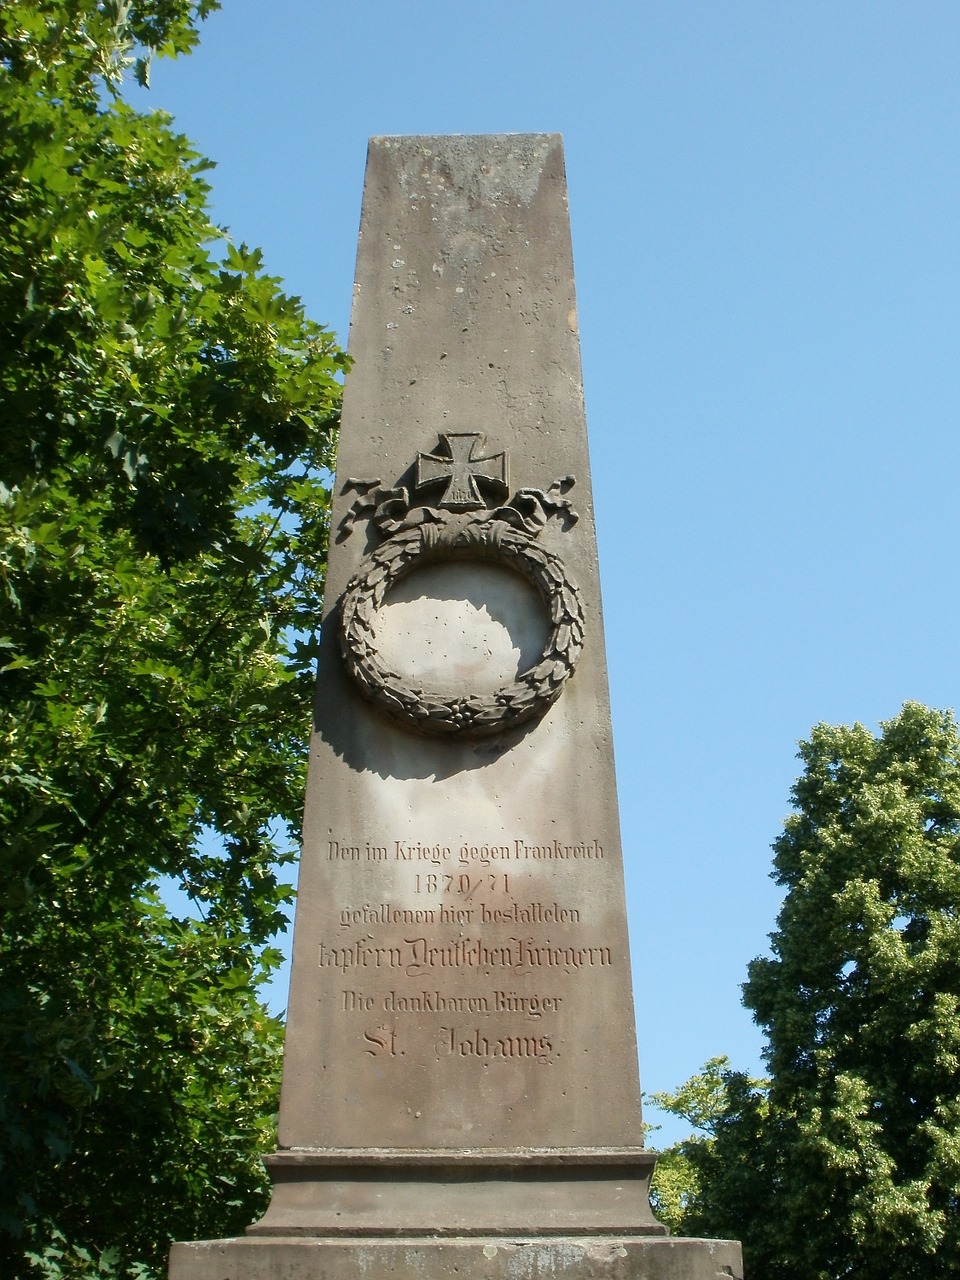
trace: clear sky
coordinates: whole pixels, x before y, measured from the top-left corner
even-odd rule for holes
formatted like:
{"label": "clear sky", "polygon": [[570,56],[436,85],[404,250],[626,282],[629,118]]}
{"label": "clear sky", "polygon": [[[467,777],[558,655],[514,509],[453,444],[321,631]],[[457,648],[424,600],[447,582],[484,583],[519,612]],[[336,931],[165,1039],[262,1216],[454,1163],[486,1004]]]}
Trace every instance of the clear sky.
{"label": "clear sky", "polygon": [[[294,0],[225,0],[189,59],[155,65],[150,97],[213,160],[213,212],[237,239],[264,248],[268,269],[346,340],[367,136],[376,134],[562,132],[565,142],[602,576],[643,1084],[647,1091],[671,1088],[722,1052],[740,1069],[761,1072],[761,1035],[739,1003],[747,962],[765,951],[779,904],[768,848],[788,811],[797,742],[817,721],[879,723],[909,699],[951,708],[960,688],[958,557],[960,238],[960,5],[954,0],[647,0],[460,3]],[[684,1132],[669,1120],[655,1142]]]}

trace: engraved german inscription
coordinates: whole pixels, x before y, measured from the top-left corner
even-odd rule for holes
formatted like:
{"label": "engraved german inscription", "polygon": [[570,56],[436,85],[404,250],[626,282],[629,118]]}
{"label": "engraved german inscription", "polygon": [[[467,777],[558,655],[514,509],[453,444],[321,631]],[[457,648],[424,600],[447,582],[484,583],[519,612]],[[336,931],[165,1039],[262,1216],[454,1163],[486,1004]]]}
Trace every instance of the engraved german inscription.
{"label": "engraved german inscription", "polygon": [[383,903],[377,904],[365,903],[358,907],[341,909],[339,921],[342,928],[358,925],[417,925],[450,924],[465,926],[472,924],[579,924],[582,916],[579,909],[562,907],[558,902],[544,903],[535,901],[524,904],[513,902],[507,907],[492,907],[482,901],[475,907],[463,907],[440,903],[436,907],[402,908]]}
{"label": "engraved german inscription", "polygon": [[557,1013],[562,1003],[562,997],[555,995],[522,995],[513,991],[497,990],[491,993],[458,997],[444,997],[438,992],[425,992],[409,998],[392,991],[383,1006],[397,1012],[407,1011],[452,1012],[483,1014],[519,1013],[531,1019],[541,1019],[545,1013]]}
{"label": "engraved german inscription", "polygon": [[598,838],[530,838],[506,834],[494,840],[359,837],[328,839],[327,862],[357,868],[343,884],[364,885],[364,895],[338,904],[334,918],[336,934],[320,938],[317,954],[318,969],[346,980],[336,999],[337,1012],[352,1025],[354,1050],[385,1065],[408,1055],[468,1069],[524,1060],[537,1065],[555,1062],[563,1040],[564,1010],[574,993],[563,988],[614,966],[614,956],[603,935],[584,935],[585,911],[579,897],[564,901],[561,885],[576,893],[569,877],[603,860],[604,850]]}
{"label": "engraved german inscription", "polygon": [[448,1056],[463,1058],[474,1058],[485,1061],[500,1060],[532,1059],[542,1064],[549,1063],[553,1049],[552,1041],[545,1036],[518,1035],[486,1036],[479,1028],[467,1029],[452,1027],[443,1027],[435,1046],[435,1052],[438,1059]]}
{"label": "engraved german inscription", "polygon": [[436,970],[462,971],[508,969],[520,975],[542,969],[556,969],[566,973],[574,973],[585,968],[605,968],[612,965],[611,948],[604,946],[557,945],[550,940],[516,937],[499,944],[489,944],[481,939],[459,938],[437,944],[422,936],[402,939],[402,945],[380,946],[366,938],[336,946],[319,942],[318,964],[321,969],[334,968],[346,973],[356,969],[372,970],[397,969],[412,977]]}
{"label": "engraved german inscription", "polygon": [[[379,1026],[372,1031],[366,1030],[362,1033],[367,1046],[363,1052],[372,1056],[377,1056],[381,1053],[385,1053],[392,1057],[399,1056],[396,1041],[396,1029],[384,1026]],[[403,1056],[403,1050],[399,1050],[399,1055]]]}
{"label": "engraved german inscription", "polygon": [[409,994],[391,990],[383,998],[355,990],[343,990],[341,994],[341,1008],[343,1012],[367,1013],[377,1008],[391,1014],[454,1013],[488,1016],[492,1014],[515,1013],[531,1019],[540,1019],[545,1015],[558,1012],[563,1002],[563,997],[556,995],[518,993],[514,991],[497,990],[490,992],[459,995],[444,994],[437,990],[424,990]]}
{"label": "engraved german inscription", "polygon": [[486,867],[499,863],[529,863],[559,861],[586,862],[603,860],[604,849],[596,838],[565,842],[556,837],[540,842],[519,836],[502,843],[472,843],[465,841],[458,846],[404,839],[393,839],[389,845],[366,842],[362,845],[343,842],[337,839],[329,839],[327,845],[329,862],[384,862],[390,860],[403,863],[428,864],[437,867],[456,864],[462,867]]}

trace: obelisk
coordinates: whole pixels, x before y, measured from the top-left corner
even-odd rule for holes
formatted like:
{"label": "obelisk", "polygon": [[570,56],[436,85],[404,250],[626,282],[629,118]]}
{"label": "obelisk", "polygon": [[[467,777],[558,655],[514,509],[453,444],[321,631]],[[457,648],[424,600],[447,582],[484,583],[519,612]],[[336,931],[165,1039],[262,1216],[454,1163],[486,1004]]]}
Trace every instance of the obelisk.
{"label": "obelisk", "polygon": [[178,1280],[395,1277],[690,1278],[741,1275],[739,1245],[669,1238],[649,1211],[648,1188],[654,1160],[643,1144],[620,840],[562,145],[558,135],[374,138],[369,148],[349,346],[354,363],[345,392],[304,828],[277,1154],[267,1160],[275,1188],[269,1210],[243,1240],[174,1245],[170,1275]]}

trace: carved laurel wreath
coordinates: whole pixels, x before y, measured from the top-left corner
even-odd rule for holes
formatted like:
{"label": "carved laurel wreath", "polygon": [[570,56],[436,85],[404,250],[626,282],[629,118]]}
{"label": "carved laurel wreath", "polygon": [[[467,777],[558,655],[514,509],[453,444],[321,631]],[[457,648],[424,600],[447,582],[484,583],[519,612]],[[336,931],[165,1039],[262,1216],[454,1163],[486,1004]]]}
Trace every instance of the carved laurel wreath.
{"label": "carved laurel wreath", "polygon": [[[345,665],[364,696],[404,726],[423,734],[479,736],[500,732],[546,712],[573,673],[583,645],[584,621],[580,594],[559,556],[536,541],[549,516],[562,511],[571,524],[578,518],[561,494],[574,482],[570,476],[547,491],[521,490],[509,505],[490,511],[443,510],[443,506],[411,508],[406,489],[382,490],[355,505],[346,525],[361,511],[373,508],[375,523],[389,537],[364,558],[347,587],[342,606],[340,641]],[[535,586],[546,608],[551,628],[539,660],[510,683],[488,694],[454,694],[417,687],[387,666],[378,654],[375,618],[393,584],[425,564],[452,559],[493,561],[519,573]],[[348,481],[355,488],[370,489],[380,482]]]}

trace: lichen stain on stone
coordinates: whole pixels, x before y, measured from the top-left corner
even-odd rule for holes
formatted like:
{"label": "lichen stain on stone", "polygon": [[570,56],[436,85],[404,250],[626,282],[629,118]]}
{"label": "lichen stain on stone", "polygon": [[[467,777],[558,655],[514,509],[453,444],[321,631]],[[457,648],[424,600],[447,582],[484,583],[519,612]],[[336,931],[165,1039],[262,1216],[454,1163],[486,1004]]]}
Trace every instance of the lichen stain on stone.
{"label": "lichen stain on stone", "polygon": [[577,1243],[556,1240],[548,1243],[513,1241],[510,1246],[507,1261],[502,1273],[504,1280],[547,1280],[551,1277],[576,1276],[581,1274],[584,1259],[590,1256],[590,1252]]}
{"label": "lichen stain on stone", "polygon": [[[560,140],[557,134],[492,135],[488,140],[482,164],[478,168],[475,141],[468,136],[434,139],[429,137],[413,140],[419,144],[411,166],[400,172],[400,185],[408,199],[421,192],[424,199],[430,199],[432,185],[439,180],[448,190],[443,213],[449,217],[449,192],[454,193],[469,205],[510,204],[529,207],[537,197],[547,157]],[[395,139],[387,137],[374,139],[375,143],[383,147],[409,146],[411,139]]]}

